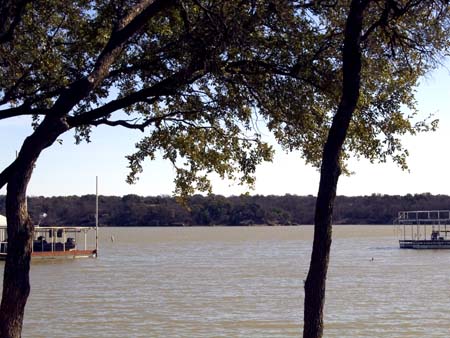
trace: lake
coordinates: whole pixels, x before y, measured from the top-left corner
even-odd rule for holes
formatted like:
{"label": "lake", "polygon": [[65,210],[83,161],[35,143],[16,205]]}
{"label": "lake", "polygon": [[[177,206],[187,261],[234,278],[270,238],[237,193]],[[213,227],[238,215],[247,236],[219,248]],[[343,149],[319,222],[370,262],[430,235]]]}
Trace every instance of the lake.
{"label": "lake", "polygon": [[[292,227],[208,227],[176,228],[100,228],[100,251],[98,259],[83,259],[67,261],[33,262],[31,270],[32,291],[26,308],[23,337],[229,337],[301,337],[303,314],[303,282],[308,272],[313,230],[311,226]],[[450,266],[450,250],[400,250],[393,226],[335,226],[327,285],[324,337],[447,337],[450,330]],[[1,279],[3,275],[3,263],[0,263]]]}

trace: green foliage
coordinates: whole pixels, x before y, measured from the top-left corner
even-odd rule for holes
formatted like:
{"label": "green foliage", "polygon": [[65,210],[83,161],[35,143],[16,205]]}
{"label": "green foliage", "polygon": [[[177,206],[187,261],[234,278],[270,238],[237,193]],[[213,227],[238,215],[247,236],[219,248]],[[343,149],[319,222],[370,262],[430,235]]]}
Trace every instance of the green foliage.
{"label": "green foliage", "polygon": [[204,191],[210,191],[210,184],[206,176],[214,171],[223,178],[234,179],[234,168],[240,168],[241,176],[241,182],[252,185],[254,180],[251,175],[255,170],[258,163],[262,160],[270,160],[272,153],[271,149],[257,138],[251,139],[242,137],[238,124],[233,124],[231,116],[226,126],[215,123],[209,126],[199,126],[196,121],[188,121],[181,119],[175,124],[161,123],[157,130],[153,131],[150,136],[145,138],[136,145],[139,150],[129,157],[131,173],[128,178],[129,183],[136,181],[136,174],[142,172],[141,162],[148,157],[154,159],[158,150],[163,149],[163,158],[170,160],[176,168],[176,192],[183,196],[193,193],[197,190]]}
{"label": "green foliage", "polygon": [[[38,0],[26,4],[12,40],[0,44],[0,119],[21,115],[33,115],[33,124],[37,129],[46,121],[62,118],[68,129],[75,130],[76,142],[89,141],[94,127],[99,125],[120,126],[146,132],[134,153],[128,156],[130,171],[128,182],[135,182],[145,160],[159,155],[172,162],[176,169],[176,193],[182,196],[211,189],[208,176],[212,171],[225,178],[238,178],[242,183],[253,184],[255,167],[263,161],[271,160],[272,152],[259,131],[259,125],[265,124],[286,150],[299,149],[307,162],[320,167],[323,148],[338,102],[342,85],[342,57],[343,33],[349,2],[271,1],[155,1],[144,6],[135,0],[115,1],[90,1]],[[436,129],[437,121],[416,121],[414,89],[420,76],[437,65],[439,52],[448,50],[447,32],[449,27],[448,6],[445,1],[370,1],[364,19],[362,86],[362,90],[344,148],[343,161],[351,155],[367,157],[372,161],[385,161],[390,157],[405,169],[407,153],[400,141],[401,135]],[[150,15],[146,9],[156,7]],[[142,22],[139,15],[147,15]]]}
{"label": "green foliage", "polygon": [[[449,51],[449,40],[447,34],[449,27],[448,3],[444,1],[419,1],[415,2],[389,1],[384,2],[368,1],[364,22],[362,42],[362,56],[361,91],[357,108],[352,120],[344,148],[343,161],[351,155],[362,156],[374,161],[385,162],[389,156],[403,168],[407,168],[406,158],[408,153],[401,143],[400,136],[419,132],[436,130],[437,120],[416,120],[417,115],[414,89],[420,77],[439,64],[441,55]],[[341,53],[344,25],[348,9],[348,1],[340,1],[334,5],[322,6],[319,1],[316,6],[304,8],[300,13],[311,18],[307,30],[289,32],[287,39],[292,39],[291,45],[295,47],[301,41],[301,47],[293,53],[298,58],[289,70],[298,72],[294,75],[298,81],[290,85],[294,88],[284,93],[290,97],[290,104],[284,105],[266,93],[265,113],[269,120],[269,126],[286,149],[301,148],[305,159],[316,166],[320,166],[322,151],[340,96],[342,85],[342,64]],[[278,112],[274,114],[272,105],[278,105]],[[267,86],[277,86],[276,82]]]}

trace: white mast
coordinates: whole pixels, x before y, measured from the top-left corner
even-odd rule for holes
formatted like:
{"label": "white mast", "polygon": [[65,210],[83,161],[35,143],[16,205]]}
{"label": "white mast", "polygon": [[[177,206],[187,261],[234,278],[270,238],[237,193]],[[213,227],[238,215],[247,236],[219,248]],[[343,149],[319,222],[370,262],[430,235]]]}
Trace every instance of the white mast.
{"label": "white mast", "polygon": [[96,176],[96,213],[95,217],[96,225],[96,257],[98,257],[98,225],[99,221],[98,212],[98,176]]}

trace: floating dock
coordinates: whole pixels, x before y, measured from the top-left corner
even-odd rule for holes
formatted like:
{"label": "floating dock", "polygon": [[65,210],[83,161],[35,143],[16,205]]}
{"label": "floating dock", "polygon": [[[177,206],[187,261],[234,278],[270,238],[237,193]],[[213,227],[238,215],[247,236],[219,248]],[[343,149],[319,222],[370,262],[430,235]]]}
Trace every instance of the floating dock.
{"label": "floating dock", "polygon": [[[31,259],[67,259],[96,257],[98,252],[97,235],[97,227],[58,227],[36,226],[33,235],[33,242]],[[0,260],[5,260],[7,255],[7,226],[0,226]]]}
{"label": "floating dock", "polygon": [[400,211],[395,223],[398,225],[399,245],[401,249],[450,249],[450,235],[448,239],[448,234],[450,231],[450,210],[421,210],[419,211]]}

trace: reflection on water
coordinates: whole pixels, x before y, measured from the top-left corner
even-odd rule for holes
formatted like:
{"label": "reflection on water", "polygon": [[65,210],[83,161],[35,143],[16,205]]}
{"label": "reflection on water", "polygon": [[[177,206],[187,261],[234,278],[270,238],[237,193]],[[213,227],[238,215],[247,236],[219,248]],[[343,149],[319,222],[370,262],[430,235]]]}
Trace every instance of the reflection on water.
{"label": "reflection on water", "polygon": [[[300,335],[303,315],[303,281],[306,277],[311,246],[312,227],[271,227],[231,228],[227,227],[197,228],[114,228],[100,229],[100,258],[92,259],[33,263],[31,273],[32,292],[27,306],[23,337],[268,337],[294,337]],[[447,271],[450,251],[426,251],[398,250],[393,227],[339,226],[334,228],[334,237],[327,288],[325,316],[325,337],[447,337],[450,327],[448,308],[450,275]]]}

